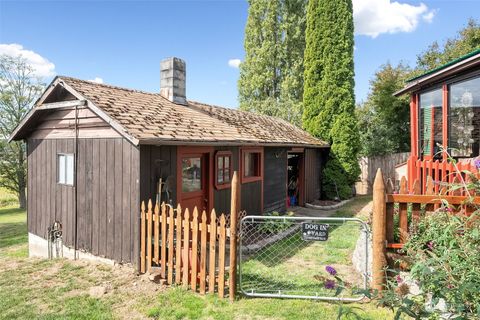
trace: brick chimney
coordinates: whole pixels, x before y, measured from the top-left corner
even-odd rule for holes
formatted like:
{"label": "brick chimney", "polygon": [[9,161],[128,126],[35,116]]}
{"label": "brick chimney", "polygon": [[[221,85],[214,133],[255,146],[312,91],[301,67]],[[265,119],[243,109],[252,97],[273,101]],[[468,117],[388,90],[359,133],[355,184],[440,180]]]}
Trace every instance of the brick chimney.
{"label": "brick chimney", "polygon": [[181,59],[174,57],[170,57],[172,58],[167,58],[161,61],[160,68],[161,66],[161,71],[160,94],[167,99],[175,103],[187,105],[186,96],[186,66],[185,62]]}

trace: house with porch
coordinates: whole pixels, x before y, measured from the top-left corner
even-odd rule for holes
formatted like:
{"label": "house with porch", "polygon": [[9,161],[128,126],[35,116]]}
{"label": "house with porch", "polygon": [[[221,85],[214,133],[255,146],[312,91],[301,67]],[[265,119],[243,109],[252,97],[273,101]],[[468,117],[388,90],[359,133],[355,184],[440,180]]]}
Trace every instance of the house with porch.
{"label": "house with porch", "polygon": [[[455,171],[453,164],[448,161],[449,156],[456,159],[458,170],[477,171],[473,163],[480,154],[480,48],[472,52],[446,64],[416,77],[408,80],[404,88],[395,93],[396,97],[405,94],[410,94],[411,144],[411,153],[407,163],[408,185],[410,191],[412,191],[414,181],[418,180],[421,185],[421,191],[425,192],[427,176],[431,176],[434,181],[452,182],[456,175],[450,173]],[[439,191],[439,183],[435,183],[435,192]]]}
{"label": "house with porch", "polygon": [[229,214],[232,173],[238,170],[240,179],[240,209],[251,215],[274,211],[286,211],[289,204],[304,204],[320,198],[322,167],[330,146],[282,119],[190,101],[186,97],[186,66],[183,60],[171,57],[161,62],[161,78],[160,93],[150,93],[60,76],[56,77],[11,135],[10,140],[25,140],[27,144],[28,182],[28,226],[30,255],[47,256],[47,231],[56,221],[61,227],[65,255],[70,252],[77,257],[79,251],[87,257],[101,257],[113,261],[138,265],[140,242],[140,202],[150,200],[175,205],[179,203],[183,208],[214,209],[219,213]]}

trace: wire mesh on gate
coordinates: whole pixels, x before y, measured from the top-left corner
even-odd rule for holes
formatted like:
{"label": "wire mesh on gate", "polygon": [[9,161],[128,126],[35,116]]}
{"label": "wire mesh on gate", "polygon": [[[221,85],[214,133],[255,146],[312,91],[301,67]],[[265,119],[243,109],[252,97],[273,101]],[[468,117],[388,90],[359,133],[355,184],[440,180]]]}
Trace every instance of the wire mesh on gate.
{"label": "wire mesh on gate", "polygon": [[241,219],[239,233],[240,238],[239,257],[239,288],[243,294],[249,296],[264,297],[305,298],[329,300],[357,301],[363,298],[359,291],[367,288],[369,258],[369,230],[367,225],[359,219],[353,218],[320,218],[285,216],[247,216]]}

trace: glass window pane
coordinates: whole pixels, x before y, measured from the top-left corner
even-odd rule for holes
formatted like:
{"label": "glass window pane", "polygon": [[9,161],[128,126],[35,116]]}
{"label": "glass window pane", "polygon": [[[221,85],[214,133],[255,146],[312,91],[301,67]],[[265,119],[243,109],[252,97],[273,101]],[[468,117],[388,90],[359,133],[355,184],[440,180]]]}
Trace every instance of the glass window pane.
{"label": "glass window pane", "polygon": [[221,156],[220,155],[217,159],[218,163],[217,161],[217,168],[219,169],[223,169],[223,162],[224,158]]}
{"label": "glass window pane", "polygon": [[230,166],[230,156],[226,156],[224,159],[225,165],[225,169],[229,168]]}
{"label": "glass window pane", "polygon": [[65,183],[66,179],[65,174],[65,155],[58,155],[58,183]]}
{"label": "glass window pane", "polygon": [[224,183],[224,180],[223,169],[218,169],[217,172],[217,183],[220,184]]}
{"label": "glass window pane", "polygon": [[480,77],[450,85],[450,109],[449,122],[450,126],[449,141],[449,146],[452,156],[459,157],[475,157],[479,155],[480,131]]}
{"label": "glass window pane", "polygon": [[252,177],[259,176],[259,160],[260,154],[258,153],[252,153],[247,152],[245,155],[244,159],[245,163],[245,171],[244,176],[247,177]]}
{"label": "glass window pane", "polygon": [[201,182],[201,157],[191,157],[187,158],[182,158],[182,191],[187,192],[198,191],[202,189]]}
{"label": "glass window pane", "polygon": [[73,182],[74,176],[74,157],[71,153],[70,155],[66,155],[66,174],[65,172],[66,180],[66,184],[68,184],[73,185],[74,181]]}
{"label": "glass window pane", "polygon": [[226,183],[230,182],[230,169],[225,168],[224,175],[224,182]]}
{"label": "glass window pane", "polygon": [[440,149],[437,144],[443,144],[442,133],[442,88],[438,89],[420,94],[420,108],[419,127],[420,153],[423,155],[434,155],[441,150]]}

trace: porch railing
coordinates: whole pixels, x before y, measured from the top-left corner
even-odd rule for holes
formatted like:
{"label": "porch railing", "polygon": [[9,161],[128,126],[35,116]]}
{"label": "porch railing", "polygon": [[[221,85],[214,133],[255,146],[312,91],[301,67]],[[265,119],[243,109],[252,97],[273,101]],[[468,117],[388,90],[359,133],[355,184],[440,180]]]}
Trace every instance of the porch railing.
{"label": "porch railing", "polygon": [[[452,192],[445,187],[446,183],[451,184],[457,182],[461,182],[463,178],[467,180],[470,178],[463,171],[468,171],[473,173],[477,173],[476,167],[469,162],[458,162],[455,164],[447,160],[421,160],[413,155],[407,160],[408,182],[407,186],[410,193],[426,194],[428,186],[427,181],[429,176],[433,182],[433,192],[436,194],[451,194]],[[415,190],[415,181],[418,181],[419,185],[419,189]],[[444,189],[442,193],[442,188]]]}

